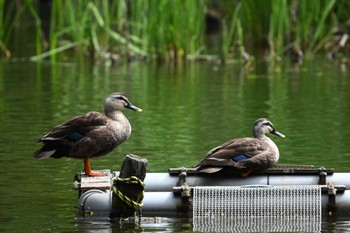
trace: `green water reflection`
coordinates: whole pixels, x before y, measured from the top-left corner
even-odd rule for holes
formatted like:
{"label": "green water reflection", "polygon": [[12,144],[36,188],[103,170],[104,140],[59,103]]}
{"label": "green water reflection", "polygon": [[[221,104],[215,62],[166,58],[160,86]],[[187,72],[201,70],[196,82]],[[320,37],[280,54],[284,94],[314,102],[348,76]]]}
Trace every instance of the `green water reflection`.
{"label": "green water reflection", "polygon": [[130,139],[109,155],[92,161],[92,168],[118,170],[125,154],[132,153],[145,157],[149,160],[148,172],[166,172],[169,167],[192,166],[203,157],[207,151],[229,139],[237,137],[251,136],[252,124],[257,118],[266,117],[272,120],[278,130],[286,135],[287,139],[273,138],[280,149],[280,163],[311,164],[318,166],[333,167],[339,172],[349,172],[350,162],[350,145],[348,141],[350,130],[348,120],[350,115],[349,72],[345,67],[328,61],[317,60],[295,67],[288,63],[257,63],[253,72],[245,72],[239,63],[223,66],[215,64],[187,64],[176,67],[151,63],[143,63],[119,64],[114,67],[94,67],[86,63],[64,63],[52,65],[48,63],[0,63],[0,159],[1,163],[0,176],[0,222],[2,230],[7,231],[48,232],[68,232],[81,231],[75,220],[76,193],[70,188],[74,174],[82,169],[82,161],[70,159],[36,161],[32,159],[32,153],[39,147],[33,142],[49,129],[73,116],[92,110],[101,111],[103,98],[112,91],[124,91],[133,103],[145,110],[140,114],[129,111],[124,111],[134,128]]}

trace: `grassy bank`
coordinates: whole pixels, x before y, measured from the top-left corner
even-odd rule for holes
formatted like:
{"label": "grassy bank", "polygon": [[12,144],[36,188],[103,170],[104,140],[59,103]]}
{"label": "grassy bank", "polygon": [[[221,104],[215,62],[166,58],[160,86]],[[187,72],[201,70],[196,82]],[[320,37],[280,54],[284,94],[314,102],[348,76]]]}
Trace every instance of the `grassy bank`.
{"label": "grassy bank", "polygon": [[[348,39],[350,18],[350,2],[346,0],[321,0],[317,1],[303,0],[260,0],[230,1],[196,0],[191,1],[179,0],[147,0],[141,1],[119,0],[77,0],[73,1],[59,0],[46,1],[46,11],[50,13],[48,18],[42,17],[42,2],[33,0],[11,1],[0,0],[0,48],[2,56],[10,58],[12,53],[17,52],[9,49],[13,28],[23,24],[22,15],[26,13],[35,25],[35,31],[32,35],[35,39],[36,51],[31,54],[31,60],[39,60],[49,57],[54,60],[58,59],[57,55],[69,50],[81,55],[90,57],[94,60],[109,63],[121,58],[134,59],[155,59],[163,61],[176,62],[191,59],[213,59],[223,62],[229,62],[233,60],[248,61],[260,54],[269,59],[285,57],[291,58],[295,61],[321,53],[326,53],[331,57],[345,57],[349,49]],[[214,38],[214,42],[219,49],[215,50],[208,48],[208,38]],[[210,22],[216,22],[215,36],[208,32]],[[42,30],[44,23],[48,25],[47,30]]]}

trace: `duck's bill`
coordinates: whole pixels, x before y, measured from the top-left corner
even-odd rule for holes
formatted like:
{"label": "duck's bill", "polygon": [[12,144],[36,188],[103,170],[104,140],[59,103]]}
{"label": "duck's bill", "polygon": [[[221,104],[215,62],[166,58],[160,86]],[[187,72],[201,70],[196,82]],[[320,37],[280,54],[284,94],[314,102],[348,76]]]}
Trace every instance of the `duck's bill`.
{"label": "duck's bill", "polygon": [[135,106],[131,104],[130,104],[127,106],[125,107],[128,108],[137,112],[142,112],[142,109]]}
{"label": "duck's bill", "polygon": [[273,134],[280,137],[284,138],[287,137],[283,134],[275,130],[271,132]]}

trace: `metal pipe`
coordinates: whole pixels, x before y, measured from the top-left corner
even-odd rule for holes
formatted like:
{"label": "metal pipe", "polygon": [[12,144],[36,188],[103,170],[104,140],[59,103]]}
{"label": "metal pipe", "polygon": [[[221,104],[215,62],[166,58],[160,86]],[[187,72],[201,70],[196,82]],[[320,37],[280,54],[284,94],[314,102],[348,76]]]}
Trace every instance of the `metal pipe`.
{"label": "metal pipe", "polygon": [[[318,185],[319,181],[319,175],[297,175],[289,174],[287,175],[261,175],[246,177],[246,178],[230,176],[224,177],[226,176],[200,176],[190,175],[186,177],[186,182],[190,187],[199,186],[231,186],[254,185]],[[147,173],[145,180],[145,192],[161,192],[172,191],[174,186],[176,186],[179,180],[178,176],[171,175],[167,173]],[[326,184],[330,183],[334,185],[345,185],[348,190],[350,187],[350,173],[335,173],[326,177]]]}
{"label": "metal pipe", "polygon": [[107,191],[103,191],[95,189],[93,189],[83,193],[80,197],[78,201],[77,208],[78,213],[82,215],[91,216],[109,216],[110,213],[112,208],[112,191],[108,190]]}
{"label": "metal pipe", "polygon": [[[171,192],[145,192],[144,197],[142,211],[143,215],[171,216],[182,215],[192,215],[191,211],[187,212],[182,212],[180,211],[182,203],[181,197],[175,195]],[[112,207],[111,196],[111,191],[90,190],[82,194],[82,195],[78,201],[78,211],[80,214],[84,214],[88,215],[93,214],[94,216],[109,215],[110,211]],[[336,194],[336,201],[335,206],[338,213],[350,213],[350,190],[346,190],[346,191]],[[322,196],[322,211],[327,213],[328,205],[328,194],[324,193]]]}
{"label": "metal pipe", "polygon": [[[178,194],[176,195],[173,188],[177,186],[181,191],[181,185],[186,185],[186,187],[207,186],[220,186],[269,185],[315,185],[319,184],[320,177],[316,174],[310,174],[306,175],[300,174],[274,174],[251,176],[246,178],[231,176],[203,176],[190,174],[185,177],[181,177],[167,173],[147,173],[145,180],[145,191],[143,203],[142,213],[156,215],[160,216],[167,215],[177,216],[182,213],[186,215],[191,214],[191,209],[186,201]],[[334,186],[346,186],[346,191],[337,192],[330,198],[335,200],[329,205],[330,196],[326,192],[322,194],[322,208],[323,212],[332,211],[350,213],[350,190],[348,190],[350,187],[350,173],[334,173],[322,178],[323,181]],[[78,202],[78,212],[84,215],[101,215],[108,216],[112,207],[112,193],[110,190],[102,191],[93,189],[83,193]],[[187,205],[185,209],[183,205]]]}

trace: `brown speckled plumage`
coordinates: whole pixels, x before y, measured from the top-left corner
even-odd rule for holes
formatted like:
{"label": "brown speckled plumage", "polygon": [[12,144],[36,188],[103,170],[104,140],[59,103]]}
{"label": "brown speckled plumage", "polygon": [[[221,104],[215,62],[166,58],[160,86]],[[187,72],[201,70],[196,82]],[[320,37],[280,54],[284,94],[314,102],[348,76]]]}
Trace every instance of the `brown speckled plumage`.
{"label": "brown speckled plumage", "polygon": [[271,139],[264,134],[271,133],[284,138],[284,135],[276,131],[272,123],[267,118],[259,118],[254,124],[253,132],[254,134],[254,138],[244,138],[234,139],[214,148],[207,153],[205,158],[196,165],[195,166],[198,171],[205,173],[212,173],[217,172],[226,167],[239,171],[244,176],[248,175],[251,171],[264,169],[272,167],[279,160],[279,152],[277,147]]}
{"label": "brown speckled plumage", "polygon": [[110,152],[126,140],[127,140],[131,133],[131,127],[129,121],[124,115],[121,110],[125,108],[128,108],[135,111],[142,111],[141,109],[131,104],[125,95],[117,92],[109,95],[104,102],[104,114],[97,112],[89,112],[83,115],[77,116],[55,127],[47,134],[37,141],[44,144],[41,149],[35,152],[33,157],[37,159],[44,159],[50,157],[56,158],[67,157],[82,159],[89,159],[95,157],[102,156]]}

